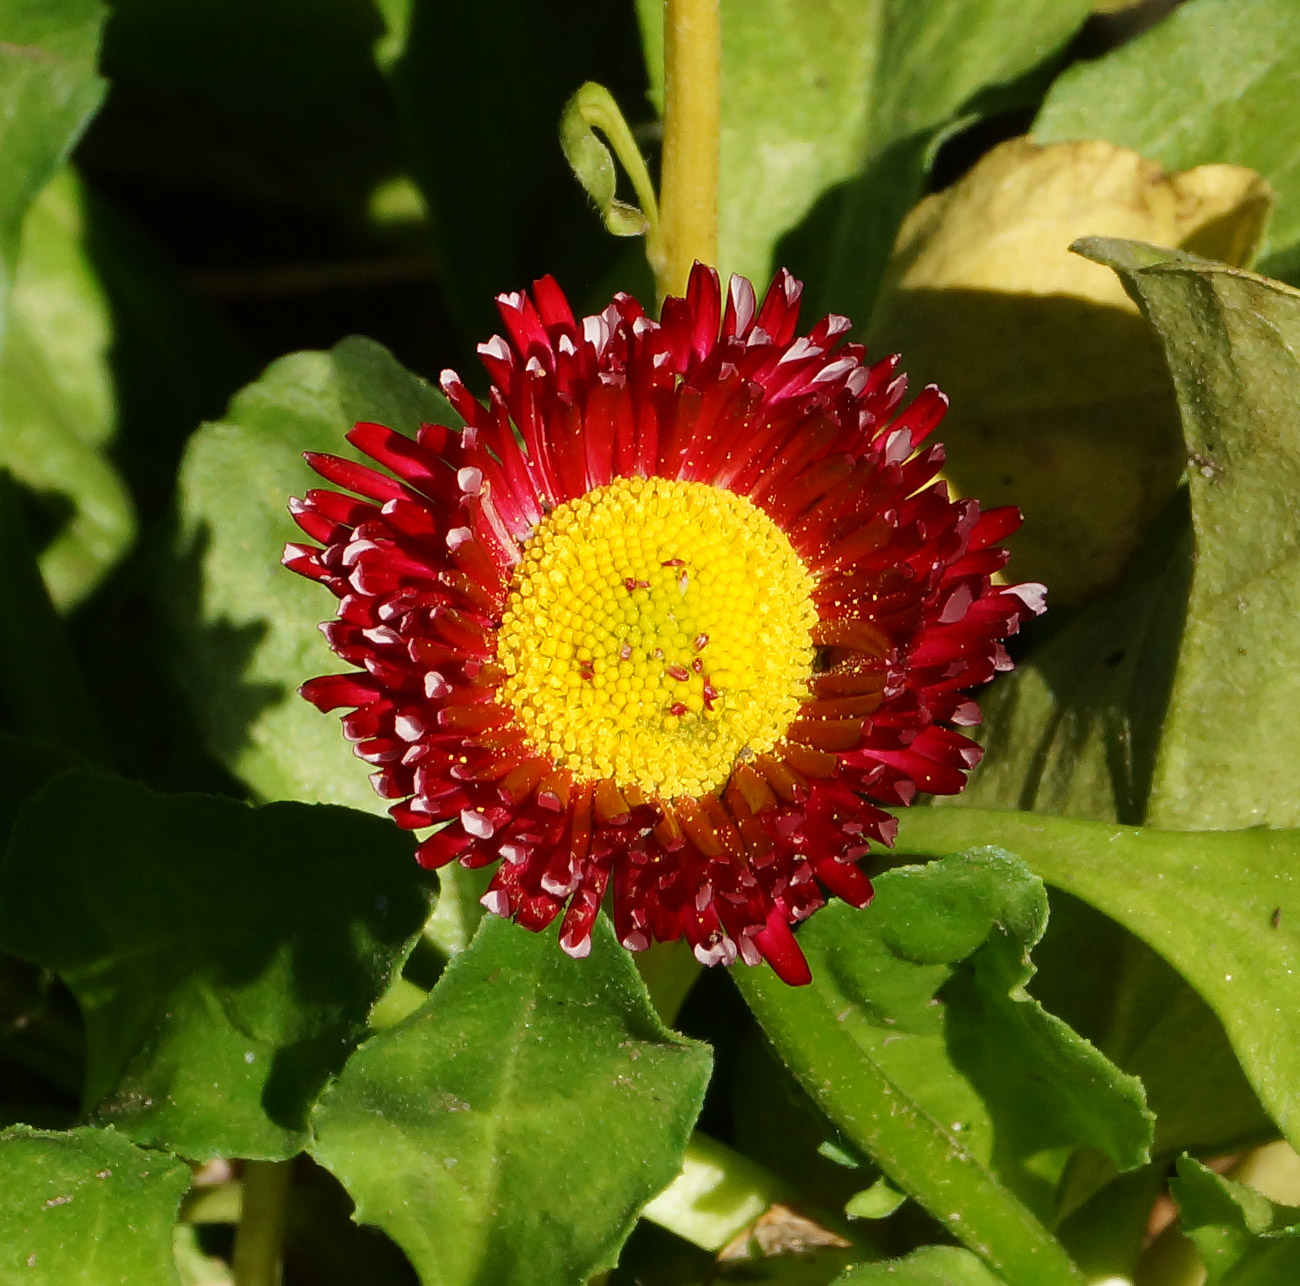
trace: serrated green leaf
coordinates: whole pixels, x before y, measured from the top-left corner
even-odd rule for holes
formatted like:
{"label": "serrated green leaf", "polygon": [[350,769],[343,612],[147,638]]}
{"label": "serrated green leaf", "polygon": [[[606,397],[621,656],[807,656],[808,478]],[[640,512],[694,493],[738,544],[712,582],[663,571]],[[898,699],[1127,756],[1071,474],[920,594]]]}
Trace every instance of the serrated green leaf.
{"label": "serrated green leaf", "polygon": [[84,1128],[60,1134],[18,1127],[0,1133],[0,1189],[6,1196],[0,1207],[0,1280],[30,1286],[179,1286],[172,1250],[173,1229],[180,1201],[190,1183],[190,1168],[169,1155],[140,1149],[112,1129]]}
{"label": "serrated green leaf", "polygon": [[357,1204],[357,1219],[380,1226],[401,1246],[424,1279],[442,1284],[519,1281],[545,1286],[569,1286],[612,1264],[640,1208],[675,1176],[704,1091],[710,1060],[705,1048],[667,1032],[655,1015],[634,968],[603,918],[596,924],[591,957],[576,962],[561,953],[551,935],[534,935],[489,915],[469,948],[453,960],[421,1011],[360,1048],[313,1114],[312,1155],[339,1178]]}
{"label": "serrated green leaf", "polygon": [[1039,877],[1092,904],[1147,943],[1180,972],[1219,1017],[1248,1079],[1265,1107],[1293,1143],[1300,1138],[1300,1033],[1293,1018],[1300,1009],[1300,881],[1297,871],[1300,831],[1255,829],[1225,832],[1162,831],[1030,814],[957,809],[920,808],[905,813],[898,846],[901,853],[940,856],[960,852],[975,839],[996,844],[1020,856]]}
{"label": "serrated green leaf", "polygon": [[301,1148],[309,1106],[364,1032],[369,1009],[391,982],[428,913],[428,880],[412,860],[410,843],[394,826],[336,807],[277,804],[257,809],[220,797],[155,795],[136,785],[75,770],[56,779],[22,809],[0,869],[0,947],[58,972],[81,1004],[88,1034],[87,1109],[96,1120],[113,1123],[136,1141],[165,1145],[188,1157],[286,1158]]}
{"label": "serrated green leaf", "polygon": [[945,1246],[926,1246],[901,1259],[855,1266],[834,1280],[833,1286],[873,1286],[876,1282],[886,1286],[1004,1286],[1003,1281],[969,1251]]}
{"label": "serrated green leaf", "polygon": [[925,867],[891,870],[878,879],[876,901],[863,913],[837,903],[824,910],[799,933],[815,979],[808,989],[789,989],[759,970],[736,974],[737,982],[782,1059],[825,1113],[903,1189],[1013,1282],[1073,1281],[1071,1264],[1028,1207],[1049,1213],[1060,1168],[1072,1147],[1083,1143],[1105,1150],[1123,1167],[1144,1161],[1151,1133],[1139,1086],[1033,1001],[1022,989],[1032,972],[1027,953],[1043,932],[1047,904],[1042,886],[1018,861],[988,849]]}
{"label": "serrated green leaf", "polygon": [[1277,1286],[1300,1278],[1300,1210],[1279,1206],[1249,1187],[1217,1174],[1186,1155],[1178,1160],[1176,1176],[1170,1178],[1169,1189],[1179,1209],[1181,1230],[1195,1245],[1206,1268],[1209,1286],[1225,1283],[1229,1286]]}
{"label": "serrated green leaf", "polygon": [[329,351],[294,354],[278,361],[234,399],[224,420],[199,429],[186,452],[179,482],[180,526],[171,570],[162,587],[161,605],[172,625],[180,677],[211,752],[262,798],[334,802],[373,812],[384,810],[340,733],[337,717],[321,715],[296,695],[298,686],[313,676],[346,668],[321,640],[316,626],[335,612],[335,599],[320,586],[281,569],[278,558],[285,542],[303,538],[286,511],[287,501],[320,482],[300,457],[306,449],[357,457],[343,437],[357,420],[378,421],[412,435],[422,422],[459,423],[444,398],[371,341],[352,337]]}
{"label": "serrated green leaf", "polygon": [[1150,32],[1096,60],[1079,62],[1058,79],[1044,103],[1032,131],[1043,142],[1097,137],[1132,148],[1174,170],[1213,162],[1232,162],[1258,171],[1281,197],[1264,250],[1263,271],[1291,276],[1300,271],[1300,115],[1293,108],[1300,85],[1300,12],[1290,0],[1189,0]]}
{"label": "serrated green leaf", "polygon": [[[920,194],[932,138],[970,106],[981,90],[1013,79],[1038,64],[1069,37],[1090,11],[1088,0],[977,0],[957,6],[942,0],[838,0],[814,5],[802,0],[722,0],[723,44],[719,230],[719,266],[763,282],[770,276],[778,240],[809,213],[817,199],[840,182],[852,181],[809,264],[808,276],[833,307],[865,322],[879,272],[901,216]],[[663,26],[659,0],[639,0],[643,31]],[[653,95],[662,81],[662,49],[646,41]]]}

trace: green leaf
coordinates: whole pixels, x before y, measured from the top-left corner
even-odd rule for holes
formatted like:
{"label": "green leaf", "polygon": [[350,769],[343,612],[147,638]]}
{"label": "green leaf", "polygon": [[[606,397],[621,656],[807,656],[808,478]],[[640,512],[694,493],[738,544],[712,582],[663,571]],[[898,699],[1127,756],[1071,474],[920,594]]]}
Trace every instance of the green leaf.
{"label": "green leaf", "polygon": [[7,841],[10,831],[23,803],[42,788],[50,779],[67,770],[85,766],[79,756],[60,746],[40,740],[0,733],[0,852]]}
{"label": "green leaf", "polygon": [[[837,206],[809,279],[834,283],[834,306],[865,322],[878,273],[904,211],[919,197],[933,138],[971,107],[979,92],[1021,76],[1066,41],[1091,10],[1088,0],[978,0],[957,6],[942,0],[834,0],[817,5],[800,0],[722,0],[723,104],[720,171],[719,263],[724,272],[739,272],[762,284],[770,277],[778,239],[804,219],[821,195],[850,179],[848,200]],[[643,31],[655,25],[656,0],[641,0]],[[662,64],[651,63],[652,94],[662,79]],[[887,170],[893,182],[879,182]]]}
{"label": "green leaf", "polygon": [[428,880],[412,860],[410,844],[394,827],[340,808],[279,804],[258,809],[217,797],[154,795],[142,787],[76,770],[57,778],[23,808],[0,870],[0,947],[50,968],[64,979],[83,1008],[89,1050],[85,1105],[96,1120],[113,1123],[139,1142],[161,1144],[190,1157],[237,1156],[271,1159],[292,1156],[304,1142],[307,1111],[364,1031],[367,1015],[402,963],[427,914]]}
{"label": "green leaf", "polygon": [[172,1251],[172,1236],[179,1203],[190,1183],[190,1167],[164,1154],[144,1151],[110,1128],[51,1133],[20,1126],[0,1133],[0,1189],[6,1196],[0,1207],[0,1279],[29,1286],[106,1286],[110,1283],[128,1283],[132,1286],[179,1286]]}
{"label": "green leaf", "polygon": [[358,1050],[313,1115],[312,1155],[341,1180],[357,1204],[356,1219],[378,1225],[402,1247],[423,1279],[443,1284],[525,1281],[542,1286],[570,1286],[613,1264],[640,1208],[675,1176],[703,1094],[710,1062],[706,1048],[672,1035],[657,1019],[633,966],[603,918],[596,924],[592,956],[577,962],[560,953],[552,934],[536,935],[489,915],[469,948],[454,958],[422,1009],[401,1025],[374,1037]]}
{"label": "green leaf", "polygon": [[1248,1079],[1264,1106],[1294,1144],[1300,1137],[1300,1030],[1292,1019],[1300,1009],[1300,903],[1295,872],[1300,832],[1254,828],[1244,831],[1191,833],[1146,829],[1029,814],[957,809],[919,808],[904,814],[898,848],[904,854],[943,856],[961,851],[975,840],[996,844],[1020,856],[1039,877],[1085,900],[1145,941],[1181,973],[1219,1017]]}
{"label": "green leaf", "polygon": [[1239,1286],[1251,1283],[1261,1286],[1293,1281],[1300,1277],[1300,1210],[1278,1206],[1249,1187],[1219,1175],[1186,1155],[1178,1160],[1177,1175],[1170,1180],[1170,1192],[1178,1206],[1182,1231],[1194,1243],[1207,1270],[1206,1281],[1212,1286],[1222,1283]]}
{"label": "green leaf", "polygon": [[1288,714],[1300,700],[1300,637],[1295,629],[1295,604],[1300,596],[1300,406],[1294,394],[1300,375],[1300,293],[1284,285],[1188,255],[1131,242],[1089,239],[1079,244],[1080,253],[1115,268],[1161,337],[1177,391],[1189,459],[1189,485],[1195,553],[1190,596],[1144,820],[1153,825],[1198,828],[1300,825],[1300,766]]}
{"label": "green leaf", "polygon": [[107,355],[113,337],[110,304],[85,247],[87,215],[85,194],[72,166],[63,166],[33,200],[23,224],[19,268],[10,301],[14,321],[24,325],[27,341],[45,363],[44,378],[60,382],[50,393],[61,401],[67,430],[90,446],[102,446],[111,438],[115,417],[114,393]]}
{"label": "green leaf", "polygon": [[[1300,417],[1293,398],[1300,316],[1296,292],[1238,271],[1132,242],[1082,242],[1089,254],[1118,267],[1154,323],[1175,379],[1192,466],[1188,486],[1171,504],[1115,593],[1093,604],[994,690],[987,704],[986,762],[961,802],[968,806],[1014,807],[1171,827],[1231,827],[1258,821],[1287,826],[1300,816],[1295,755],[1284,712],[1297,693],[1293,606],[1297,576],[1294,495],[1300,480]],[[1123,1066],[1142,1077],[1160,1121],[1157,1148],[1227,1148],[1260,1134],[1261,1111],[1234,1067],[1215,1018],[1138,953],[1127,952],[1104,1049]]]}
{"label": "green leaf", "polygon": [[1080,61],[1056,81],[1034,125],[1033,135],[1044,142],[1097,137],[1127,146],[1173,170],[1214,162],[1230,162],[1256,169],[1281,197],[1264,251],[1263,270],[1292,276],[1300,271],[1300,115],[1293,108],[1300,85],[1300,12],[1291,0],[1190,0],[1147,34],[1094,61]]}
{"label": "green leaf", "polygon": [[[994,690],[987,705],[986,762],[963,801],[965,805],[1008,807],[1174,827],[1231,827],[1258,821],[1289,825],[1300,815],[1295,754],[1284,711],[1297,692],[1293,606],[1297,573],[1294,497],[1300,478],[1300,416],[1293,401],[1300,297],[1286,288],[1232,269],[1134,243],[1092,240],[1081,244],[1089,255],[1117,266],[1157,329],[1173,372],[1192,464],[1188,486],[1169,507],[1116,592],[1090,606]],[[1230,1147],[1260,1132],[1260,1110],[1234,1070],[1215,1019],[1138,954],[1124,964],[1105,1048],[1123,1067],[1142,1076],[1161,1122],[1157,1147]]]}
{"label": "green leaf", "polygon": [[0,459],[29,490],[54,499],[55,528],[41,558],[42,571],[55,604],[65,608],[80,599],[118,558],[135,534],[131,504],[114,470],[94,448],[112,417],[105,356],[106,326],[102,300],[81,254],[75,188],[68,175],[46,188],[99,105],[106,85],[95,70],[106,8],[96,0],[50,0],[49,4],[7,0],[0,8],[0,188]]}
{"label": "green leaf", "polygon": [[172,567],[161,588],[161,607],[171,621],[180,675],[206,741],[215,756],[263,798],[335,802],[373,812],[384,810],[339,730],[337,717],[321,715],[295,694],[309,677],[346,668],[322,641],[316,626],[333,615],[337,602],[322,587],[281,569],[277,564],[284,542],[304,538],[286,513],[287,499],[320,482],[300,458],[305,449],[357,457],[343,438],[356,420],[378,421],[412,435],[422,422],[459,423],[444,398],[371,341],[352,337],[326,353],[298,353],[279,360],[234,399],[224,421],[201,428],[186,451],[179,482],[180,525]]}
{"label": "green leaf", "polygon": [[1124,943],[1119,984],[1112,998],[1112,1020],[1103,1046],[1110,1057],[1141,1080],[1157,1119],[1153,1152],[1164,1155],[1193,1146],[1209,1154],[1220,1153],[1272,1136],[1273,1128],[1233,1055],[1221,1023],[1197,993],[1184,983],[1165,961],[1140,942],[1128,936]]}
{"label": "green leaf", "polygon": [[29,204],[52,176],[96,110],[106,86],[94,71],[106,8],[97,0],[51,0],[38,4],[25,0],[6,0],[0,7],[0,100],[6,104],[0,119],[0,268],[0,336],[3,332],[7,296],[13,279],[20,232]]}
{"label": "green leaf", "polygon": [[886,1286],[1003,1286],[1003,1281],[967,1250],[945,1246],[926,1246],[901,1259],[855,1266],[834,1280],[833,1286],[873,1286],[876,1282]]}
{"label": "green leaf", "polygon": [[36,197],[23,224],[20,255],[9,301],[9,328],[0,357],[0,460],[49,512],[48,533],[40,557],[41,570],[55,605],[65,609],[83,598],[126,551],[136,533],[132,502],[121,480],[103,452],[117,425],[117,411],[109,353],[113,337],[108,299],[88,255],[84,196],[72,169],[64,167]]}
{"label": "green leaf", "polygon": [[876,902],[863,913],[837,903],[824,910],[799,933],[815,979],[807,989],[788,989],[764,971],[736,973],[736,980],[778,1053],[819,1106],[888,1176],[1013,1282],[1073,1281],[1071,1264],[1028,1207],[1049,1213],[1064,1157],[1079,1143],[1103,1149],[1123,1168],[1145,1161],[1151,1126],[1137,1083],[1119,1074],[1097,1051],[1038,1006],[1023,990],[1032,973],[1027,954],[1045,928],[1046,898],[1041,884],[1017,860],[989,849],[925,867],[892,870],[878,878]]}

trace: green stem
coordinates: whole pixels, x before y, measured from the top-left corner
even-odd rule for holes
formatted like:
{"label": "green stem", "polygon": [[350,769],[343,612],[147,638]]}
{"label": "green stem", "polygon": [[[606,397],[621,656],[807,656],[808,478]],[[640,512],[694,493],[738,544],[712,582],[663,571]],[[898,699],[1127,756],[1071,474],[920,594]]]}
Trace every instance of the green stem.
{"label": "green stem", "polygon": [[244,1168],[240,1220],[236,1231],[232,1268],[234,1286],[279,1286],[285,1214],[290,1183],[292,1161],[247,1161]]}
{"label": "green stem", "polygon": [[662,235],[662,261],[655,267],[659,297],[683,293],[693,262],[716,263],[719,147],[721,107],[721,32],[718,0],[665,0],[665,86],[664,127],[659,204]]}
{"label": "green stem", "polygon": [[1083,1286],[1084,1279],[1061,1246],[1023,1203],[1003,1185],[996,1173],[956,1143],[952,1135],[901,1089],[857,1041],[827,998],[815,988],[792,988],[779,981],[769,969],[733,970],[731,976],[781,1060],[823,1111],[859,1150],[872,1158],[893,1184],[927,1208],[948,1231],[985,1259],[1009,1286]]}
{"label": "green stem", "polygon": [[704,1249],[715,1253],[752,1224],[775,1203],[791,1201],[792,1195],[787,1186],[758,1164],[707,1135],[696,1132],[690,1139],[679,1176],[642,1211],[645,1218]]}

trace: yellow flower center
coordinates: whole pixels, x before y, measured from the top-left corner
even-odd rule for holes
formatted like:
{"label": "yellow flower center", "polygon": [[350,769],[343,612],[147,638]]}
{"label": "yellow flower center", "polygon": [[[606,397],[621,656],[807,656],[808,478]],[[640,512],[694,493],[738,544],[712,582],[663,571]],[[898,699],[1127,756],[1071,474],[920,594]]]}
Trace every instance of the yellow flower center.
{"label": "yellow flower center", "polygon": [[498,655],[508,675],[500,690],[536,748],[582,781],[610,777],[619,788],[635,786],[652,798],[695,797],[724,786],[737,760],[772,749],[798,713],[813,663],[811,577],[779,527],[747,498],[703,483],[624,477],[559,506],[540,523],[517,568],[498,637]]}

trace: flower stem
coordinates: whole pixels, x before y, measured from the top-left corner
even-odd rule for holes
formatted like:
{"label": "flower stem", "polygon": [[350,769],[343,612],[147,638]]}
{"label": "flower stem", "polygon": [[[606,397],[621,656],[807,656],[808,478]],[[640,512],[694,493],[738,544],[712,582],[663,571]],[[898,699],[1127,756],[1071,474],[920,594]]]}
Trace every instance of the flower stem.
{"label": "flower stem", "polygon": [[659,298],[683,293],[693,261],[716,263],[719,144],[721,105],[721,33],[718,0],[665,0],[665,83],[664,128],[660,186],[660,214],[663,249],[662,263],[656,267]]}
{"label": "flower stem", "polygon": [[691,1136],[679,1176],[644,1209],[643,1216],[707,1251],[717,1251],[757,1219],[774,1203],[791,1199],[788,1187],[758,1164],[699,1131]]}
{"label": "flower stem", "polygon": [[236,1231],[232,1268],[234,1286],[279,1286],[285,1213],[291,1177],[291,1161],[247,1161],[244,1168],[240,1220]]}

